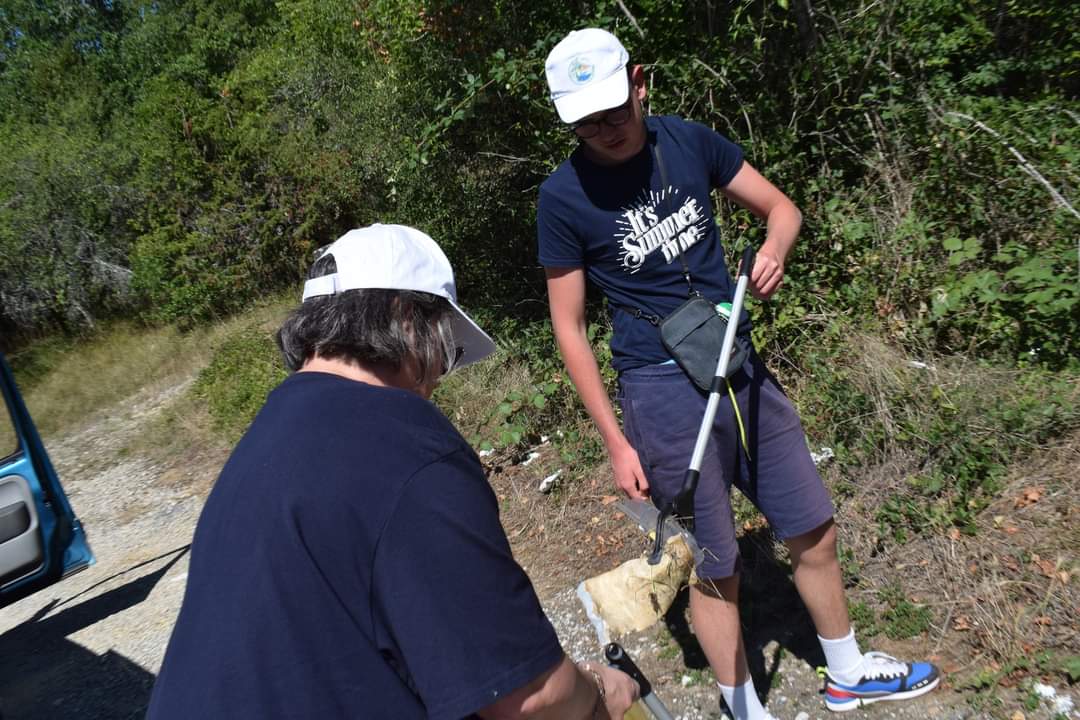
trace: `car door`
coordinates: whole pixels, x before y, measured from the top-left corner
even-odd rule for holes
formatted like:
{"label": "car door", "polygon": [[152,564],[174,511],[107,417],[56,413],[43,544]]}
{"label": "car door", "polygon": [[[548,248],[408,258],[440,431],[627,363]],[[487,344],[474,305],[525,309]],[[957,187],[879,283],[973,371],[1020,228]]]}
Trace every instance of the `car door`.
{"label": "car door", "polygon": [[0,608],[90,565],[95,561],[81,525],[75,516],[14,381],[12,372],[4,357],[0,353],[0,386],[4,403],[0,410]]}

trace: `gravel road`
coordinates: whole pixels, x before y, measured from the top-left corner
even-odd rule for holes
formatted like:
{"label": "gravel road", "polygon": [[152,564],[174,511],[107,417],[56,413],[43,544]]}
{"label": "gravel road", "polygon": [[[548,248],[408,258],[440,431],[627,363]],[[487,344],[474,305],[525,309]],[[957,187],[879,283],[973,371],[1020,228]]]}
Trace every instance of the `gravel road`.
{"label": "gravel road", "polygon": [[[188,387],[184,383],[162,391],[144,392],[99,414],[81,429],[46,443],[71,500],[87,531],[98,563],[84,572],[0,611],[0,710],[4,720],[50,720],[54,718],[142,718],[184,590],[188,564],[188,548],[203,498],[222,461],[191,460],[183,467],[163,468],[126,450],[142,425]],[[651,629],[623,643],[652,678],[658,694],[680,720],[700,720],[725,717],[707,677],[683,657],[673,657],[661,634]],[[759,669],[759,687],[769,687],[768,708],[782,720],[824,720],[828,715],[817,692],[820,685],[809,662],[790,651],[790,639],[748,637],[748,646],[759,667],[769,669],[764,677]],[[1025,715],[974,713],[958,694],[941,689],[927,697],[908,704],[881,704],[853,713],[848,717],[897,720],[1011,717],[1017,720]],[[570,587],[542,599],[569,654],[576,658],[599,656],[594,632]],[[1053,717],[1047,709],[1026,712],[1026,720]]]}
{"label": "gravel road", "polygon": [[[143,424],[186,388],[186,383],[157,393],[142,393],[96,416],[83,429],[45,443],[75,510],[86,529],[98,563],[84,571],[2,610],[0,617],[0,704],[4,720],[40,720],[66,718],[141,718],[183,594],[188,561],[187,550],[202,502],[201,494],[185,488],[206,487],[206,483],[162,482],[171,475],[145,458],[129,456],[124,450]],[[192,471],[214,476],[218,469],[205,467]]]}

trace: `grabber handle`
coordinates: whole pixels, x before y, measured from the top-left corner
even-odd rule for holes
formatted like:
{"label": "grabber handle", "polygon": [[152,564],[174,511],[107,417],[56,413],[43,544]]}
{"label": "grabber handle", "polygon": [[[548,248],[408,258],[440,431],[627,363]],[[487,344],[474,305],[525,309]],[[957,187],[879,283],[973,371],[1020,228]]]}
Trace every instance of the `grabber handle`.
{"label": "grabber handle", "polygon": [[636,665],[620,644],[612,642],[605,647],[604,655],[609,665],[627,674],[637,682],[640,690],[640,697],[644,697],[652,693],[651,684]]}
{"label": "grabber handle", "polygon": [[748,245],[743,251],[739,265],[738,272],[738,276],[750,276],[753,268],[756,252],[752,245]]}

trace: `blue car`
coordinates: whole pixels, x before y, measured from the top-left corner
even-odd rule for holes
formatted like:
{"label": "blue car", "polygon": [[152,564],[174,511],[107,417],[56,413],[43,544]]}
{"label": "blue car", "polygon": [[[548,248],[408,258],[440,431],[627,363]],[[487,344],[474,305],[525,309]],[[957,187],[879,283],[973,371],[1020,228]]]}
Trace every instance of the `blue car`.
{"label": "blue car", "polygon": [[74,514],[15,383],[12,372],[4,357],[0,353],[0,390],[4,399],[0,411],[0,608],[8,605],[91,565],[95,561],[79,521]]}

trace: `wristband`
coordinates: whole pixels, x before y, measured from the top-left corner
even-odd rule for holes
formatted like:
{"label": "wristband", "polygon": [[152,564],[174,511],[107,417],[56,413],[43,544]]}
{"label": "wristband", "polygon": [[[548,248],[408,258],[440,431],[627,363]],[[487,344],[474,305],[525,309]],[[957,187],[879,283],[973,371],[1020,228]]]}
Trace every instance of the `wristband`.
{"label": "wristband", "polygon": [[593,710],[591,717],[595,720],[601,716],[599,715],[601,706],[605,704],[606,698],[606,690],[602,679],[598,672],[592,668],[591,664],[587,663],[583,663],[581,667],[592,676],[597,687],[597,698],[594,704]]}

